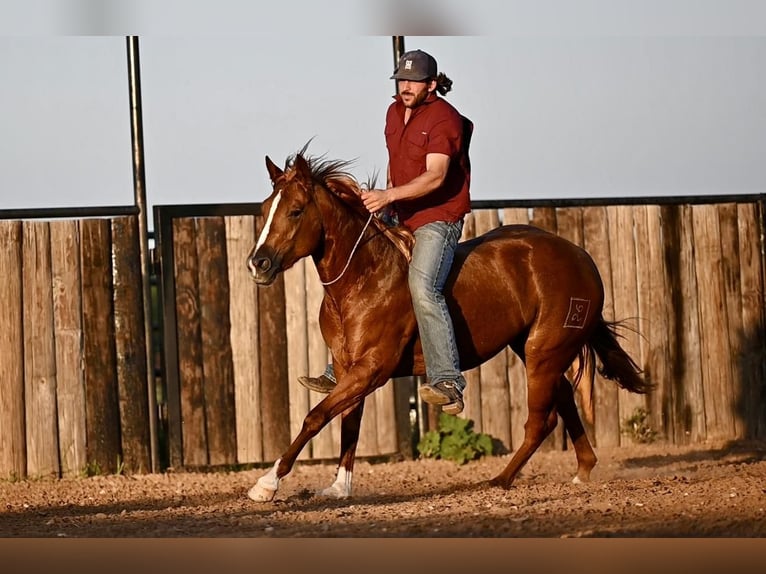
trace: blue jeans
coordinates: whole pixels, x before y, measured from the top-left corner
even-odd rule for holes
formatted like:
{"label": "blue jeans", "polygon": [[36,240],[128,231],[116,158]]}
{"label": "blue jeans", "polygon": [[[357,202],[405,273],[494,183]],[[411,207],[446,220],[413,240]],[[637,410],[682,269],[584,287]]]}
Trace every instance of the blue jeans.
{"label": "blue jeans", "polygon": [[461,373],[458,353],[451,316],[442,292],[452,265],[455,250],[461,235],[463,224],[463,220],[453,223],[441,221],[427,224],[420,227],[414,232],[415,240],[409,271],[408,281],[422,346],[428,381],[434,383],[443,380],[454,381],[462,392],[467,383]]}
{"label": "blue jeans", "polygon": [[[463,220],[453,223],[440,221],[424,225],[414,232],[415,240],[409,271],[408,282],[421,340],[428,381],[433,382],[444,380],[454,381],[462,392],[466,386],[466,382],[460,371],[459,357],[451,317],[442,292],[454,258],[454,252],[462,232]],[[335,383],[334,369],[331,362],[323,374]]]}

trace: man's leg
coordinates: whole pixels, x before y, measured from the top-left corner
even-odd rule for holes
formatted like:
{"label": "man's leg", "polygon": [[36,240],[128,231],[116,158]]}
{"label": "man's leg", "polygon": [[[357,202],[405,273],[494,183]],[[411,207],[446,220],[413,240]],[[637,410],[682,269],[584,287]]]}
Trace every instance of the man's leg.
{"label": "man's leg", "polygon": [[455,249],[460,238],[463,221],[454,223],[438,222],[425,225],[414,231],[415,243],[409,270],[409,285],[420,336],[426,368],[427,382],[419,390],[420,397],[428,403],[442,406],[442,410],[450,414],[457,414],[463,410],[462,394],[466,383],[460,369],[459,357],[451,317],[442,292],[451,268]]}

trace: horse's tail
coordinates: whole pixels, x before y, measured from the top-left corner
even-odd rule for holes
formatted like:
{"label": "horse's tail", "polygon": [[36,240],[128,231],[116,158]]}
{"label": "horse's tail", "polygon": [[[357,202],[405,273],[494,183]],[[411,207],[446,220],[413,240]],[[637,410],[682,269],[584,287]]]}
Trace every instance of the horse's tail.
{"label": "horse's tail", "polygon": [[582,389],[583,409],[587,420],[593,423],[593,385],[596,369],[596,356],[601,364],[598,371],[601,376],[607,379],[615,381],[621,388],[631,392],[644,394],[650,391],[653,387],[642,375],[643,371],[619,344],[618,337],[623,337],[618,331],[622,329],[631,329],[621,321],[609,322],[600,317],[590,338],[579,354],[579,367],[575,376],[575,385],[581,378],[584,385]]}

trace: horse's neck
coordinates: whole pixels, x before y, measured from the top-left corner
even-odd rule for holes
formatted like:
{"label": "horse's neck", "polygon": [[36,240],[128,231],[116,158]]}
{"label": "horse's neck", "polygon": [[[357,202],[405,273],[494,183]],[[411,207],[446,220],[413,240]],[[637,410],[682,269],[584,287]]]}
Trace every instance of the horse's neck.
{"label": "horse's neck", "polygon": [[[367,220],[352,212],[351,207],[322,206],[325,238],[322,247],[313,256],[315,264],[321,275],[323,283],[333,282],[340,277],[363,279],[373,276],[376,268],[388,269],[395,274],[400,267],[396,262],[401,258],[405,258],[404,252],[397,248],[394,242],[381,231],[374,219]],[[340,278],[337,283],[348,284]]]}

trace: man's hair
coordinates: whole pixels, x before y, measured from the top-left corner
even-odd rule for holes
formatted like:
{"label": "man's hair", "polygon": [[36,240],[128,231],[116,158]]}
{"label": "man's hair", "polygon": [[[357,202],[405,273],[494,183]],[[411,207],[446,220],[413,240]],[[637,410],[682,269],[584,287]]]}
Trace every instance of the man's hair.
{"label": "man's hair", "polygon": [[436,91],[443,96],[450,92],[452,88],[453,81],[449,78],[443,73],[439,73],[435,79],[437,83]]}

